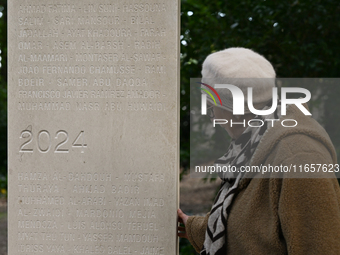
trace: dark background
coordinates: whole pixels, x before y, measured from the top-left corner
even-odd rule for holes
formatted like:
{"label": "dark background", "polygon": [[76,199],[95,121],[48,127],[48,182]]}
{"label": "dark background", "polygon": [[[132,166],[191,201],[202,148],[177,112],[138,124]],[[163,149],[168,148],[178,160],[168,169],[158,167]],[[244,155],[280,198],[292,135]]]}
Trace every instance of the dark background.
{"label": "dark background", "polygon": [[[181,166],[187,169],[189,161],[189,130],[188,126],[190,121],[189,110],[190,78],[201,77],[200,72],[202,63],[208,54],[230,47],[243,47],[250,48],[266,57],[273,65],[278,77],[293,78],[340,77],[340,16],[340,2],[331,0],[315,1],[308,0],[294,1],[272,1],[268,0],[256,1],[234,1],[182,0],[181,21],[181,145]],[[340,110],[338,106],[340,91],[340,87],[323,87],[319,98],[324,106],[320,121],[327,131],[336,147],[338,158],[340,155],[340,137],[338,133],[340,118]]]}

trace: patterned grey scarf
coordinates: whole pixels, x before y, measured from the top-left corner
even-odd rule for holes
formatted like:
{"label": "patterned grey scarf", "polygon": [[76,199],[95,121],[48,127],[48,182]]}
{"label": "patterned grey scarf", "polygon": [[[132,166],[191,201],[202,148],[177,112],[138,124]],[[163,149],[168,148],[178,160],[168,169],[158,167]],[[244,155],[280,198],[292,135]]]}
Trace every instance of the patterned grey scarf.
{"label": "patterned grey scarf", "polygon": [[[222,184],[212,207],[208,221],[208,224],[206,232],[204,245],[200,254],[203,255],[226,255],[226,238],[227,220],[234,196],[238,187],[240,181],[243,177],[245,173],[226,173],[221,174]],[[249,165],[251,159],[261,139],[266,131],[272,126],[272,122],[268,120],[276,119],[280,119],[281,106],[280,101],[275,112],[266,116],[256,116],[254,119],[262,120],[264,124],[262,127],[247,127],[246,129],[238,139],[232,141],[226,154],[217,160],[214,164],[229,166],[235,166],[239,170],[241,166]],[[269,106],[265,106],[264,110],[269,109]]]}

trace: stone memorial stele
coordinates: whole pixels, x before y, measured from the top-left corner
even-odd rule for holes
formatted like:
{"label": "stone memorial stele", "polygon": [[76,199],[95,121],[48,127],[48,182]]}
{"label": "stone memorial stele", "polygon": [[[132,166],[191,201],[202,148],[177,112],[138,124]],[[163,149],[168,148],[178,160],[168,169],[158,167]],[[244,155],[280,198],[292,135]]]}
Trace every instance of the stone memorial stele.
{"label": "stone memorial stele", "polygon": [[178,254],[177,234],[179,134],[179,0],[128,0],[124,1],[102,0],[67,0],[61,1],[43,0],[8,0],[8,100],[9,210],[9,255],[54,254],[93,254],[171,255]]}

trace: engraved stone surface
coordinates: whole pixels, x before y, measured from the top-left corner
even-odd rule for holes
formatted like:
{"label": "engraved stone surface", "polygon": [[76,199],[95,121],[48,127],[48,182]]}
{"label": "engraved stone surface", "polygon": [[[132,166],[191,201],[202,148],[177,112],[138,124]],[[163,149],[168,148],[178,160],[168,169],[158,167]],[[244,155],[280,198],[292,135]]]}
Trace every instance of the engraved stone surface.
{"label": "engraved stone surface", "polygon": [[168,255],[177,254],[177,226],[179,141],[179,0],[118,1],[104,0],[94,1],[10,0],[8,4],[9,68],[8,104],[9,114],[9,198],[9,255],[24,254],[161,254]]}

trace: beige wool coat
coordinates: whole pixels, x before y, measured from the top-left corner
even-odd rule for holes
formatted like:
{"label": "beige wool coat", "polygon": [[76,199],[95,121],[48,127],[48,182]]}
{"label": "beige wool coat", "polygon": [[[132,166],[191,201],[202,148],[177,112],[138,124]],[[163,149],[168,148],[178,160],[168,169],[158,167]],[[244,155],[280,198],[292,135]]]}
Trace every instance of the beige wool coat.
{"label": "beige wool coat", "polygon": [[[290,174],[285,174],[285,178],[276,178],[276,174],[272,174],[266,178],[247,178],[247,173],[240,183],[228,216],[226,238],[227,248],[226,255],[239,255],[252,254],[256,255],[271,254],[279,255],[283,254],[300,255],[323,254],[327,255],[340,254],[340,189],[336,178],[289,178],[294,176]],[[293,128],[285,128],[278,122],[265,133],[252,158],[250,165],[301,165],[314,163],[319,164],[336,164],[336,153],[328,135],[318,123],[310,117],[303,115],[297,107],[291,105],[287,110],[286,119],[294,119],[298,121],[298,125]],[[209,213],[204,217],[190,216],[186,224],[186,230],[189,240],[198,253],[200,251],[204,242]],[[325,177],[335,177],[334,172]],[[317,173],[312,173],[310,177],[316,177]]]}

